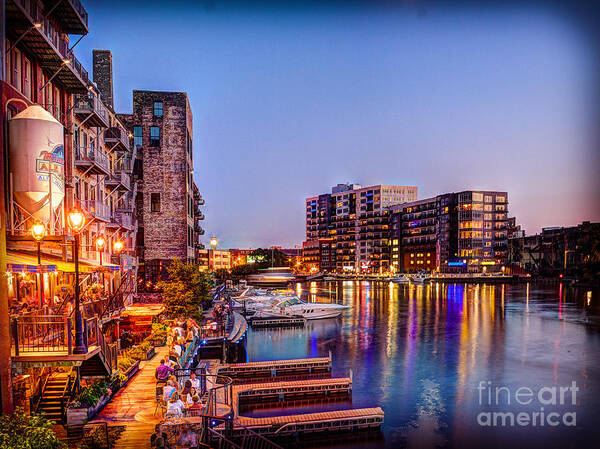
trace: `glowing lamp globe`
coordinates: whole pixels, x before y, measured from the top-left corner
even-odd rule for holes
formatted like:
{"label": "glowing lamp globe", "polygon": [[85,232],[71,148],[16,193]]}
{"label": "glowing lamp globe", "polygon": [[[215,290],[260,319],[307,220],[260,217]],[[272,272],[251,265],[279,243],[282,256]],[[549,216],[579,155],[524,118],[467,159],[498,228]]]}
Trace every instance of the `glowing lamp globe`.
{"label": "glowing lamp globe", "polygon": [[36,222],[32,227],[31,231],[32,235],[35,240],[40,241],[46,234],[46,228],[43,222]]}
{"label": "glowing lamp globe", "polygon": [[102,236],[98,236],[96,240],[96,245],[98,248],[99,249],[103,249],[105,245],[106,241],[104,237]]}
{"label": "glowing lamp globe", "polygon": [[123,242],[119,240],[117,240],[114,244],[114,250],[118,253],[119,253],[123,250],[124,246]]}
{"label": "glowing lamp globe", "polygon": [[76,233],[80,232],[83,228],[85,224],[86,219],[84,213],[80,210],[76,209],[72,211],[67,215],[67,222],[69,227],[72,231]]}

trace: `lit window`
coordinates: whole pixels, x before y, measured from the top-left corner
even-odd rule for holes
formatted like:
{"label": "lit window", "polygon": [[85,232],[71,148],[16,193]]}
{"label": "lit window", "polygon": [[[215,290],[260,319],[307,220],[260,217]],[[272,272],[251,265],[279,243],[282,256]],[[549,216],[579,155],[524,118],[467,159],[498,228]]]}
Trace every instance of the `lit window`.
{"label": "lit window", "polygon": [[151,212],[160,212],[160,193],[151,193]]}

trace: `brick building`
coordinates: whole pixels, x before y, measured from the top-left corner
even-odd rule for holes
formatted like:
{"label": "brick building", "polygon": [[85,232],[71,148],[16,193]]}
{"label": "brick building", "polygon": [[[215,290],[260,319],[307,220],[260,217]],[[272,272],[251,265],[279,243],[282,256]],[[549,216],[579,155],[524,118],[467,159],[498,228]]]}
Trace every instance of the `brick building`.
{"label": "brick building", "polygon": [[[119,315],[135,292],[135,256],[131,252],[135,231],[135,219],[131,197],[136,185],[132,177],[132,150],[125,126],[114,112],[112,88],[112,59],[109,51],[94,51],[93,82],[72,51],[73,41],[88,33],[88,15],[79,0],[65,0],[55,3],[39,0],[9,0],[2,3],[0,47],[1,138],[2,146],[0,196],[0,265],[4,274],[0,281],[0,388],[3,411],[11,412],[12,403],[60,421],[65,413],[64,407],[72,393],[70,385],[60,375],[58,367],[77,367],[75,384],[84,383],[96,376],[111,376],[117,369],[119,338]],[[67,329],[74,319],[65,305],[74,300],[76,254],[78,262],[81,307],[75,311],[75,335],[88,337],[83,341],[56,335],[56,329]],[[69,212],[82,212],[84,227],[77,234],[65,224]],[[28,343],[14,336],[37,333],[58,337]],[[57,401],[43,386],[58,382],[63,396]],[[31,230],[43,224],[46,232],[41,234],[38,251]],[[35,298],[26,313],[39,319],[31,320],[21,308],[28,298]],[[76,362],[70,355],[76,345],[79,358]],[[9,320],[17,333],[9,336]]]}
{"label": "brick building", "polygon": [[198,207],[203,202],[198,190],[194,188],[193,173],[193,122],[192,113],[186,92],[162,92],[133,90],[133,114],[121,115],[132,133],[137,153],[134,169],[138,182],[138,190],[135,200],[138,219],[137,252],[140,262],[139,275],[147,281],[154,282],[164,275],[167,264],[175,258],[186,260],[195,260],[198,249],[198,237],[202,232],[197,220],[203,217]]}

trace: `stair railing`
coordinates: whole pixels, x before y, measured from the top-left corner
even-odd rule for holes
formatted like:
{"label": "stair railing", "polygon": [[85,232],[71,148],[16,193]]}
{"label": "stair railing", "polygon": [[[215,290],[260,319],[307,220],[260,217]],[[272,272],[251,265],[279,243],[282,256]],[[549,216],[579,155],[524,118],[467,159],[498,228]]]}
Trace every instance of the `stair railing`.
{"label": "stair railing", "polygon": [[117,289],[109,298],[104,308],[98,317],[100,320],[105,316],[107,312],[112,311],[116,308],[114,303],[120,298],[121,300],[119,304],[116,304],[116,306],[123,306],[123,293],[126,287],[130,286],[133,280],[134,279],[128,276],[126,280],[121,283]]}
{"label": "stair railing", "polygon": [[35,412],[37,412],[40,403],[48,380],[50,377],[49,367],[44,367],[41,374],[38,382],[34,390],[35,392],[32,398],[31,409]]}

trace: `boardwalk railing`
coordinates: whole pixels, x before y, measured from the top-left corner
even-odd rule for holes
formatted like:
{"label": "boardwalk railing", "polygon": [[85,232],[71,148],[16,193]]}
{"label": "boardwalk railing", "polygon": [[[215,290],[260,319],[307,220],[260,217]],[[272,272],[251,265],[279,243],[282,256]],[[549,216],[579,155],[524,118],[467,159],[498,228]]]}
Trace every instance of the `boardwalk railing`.
{"label": "boardwalk railing", "polygon": [[284,449],[272,441],[236,422],[235,425],[243,428],[244,432],[241,438],[236,438],[235,442],[227,438],[225,435],[214,428],[208,427],[207,435],[209,438],[210,447],[213,447],[221,449],[244,449],[248,448],[257,449]]}

